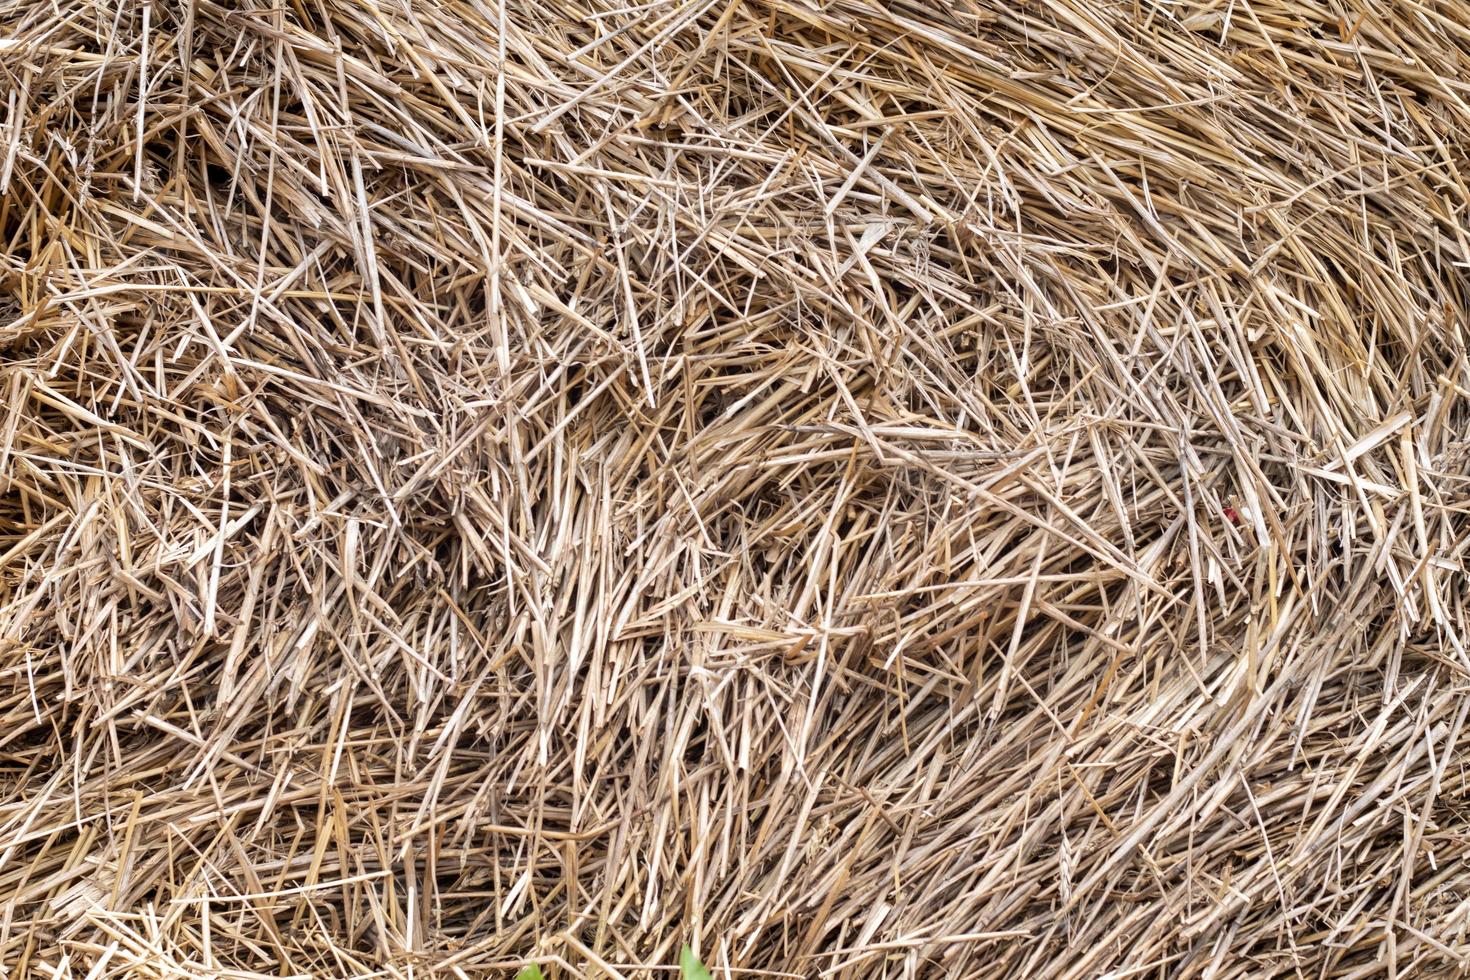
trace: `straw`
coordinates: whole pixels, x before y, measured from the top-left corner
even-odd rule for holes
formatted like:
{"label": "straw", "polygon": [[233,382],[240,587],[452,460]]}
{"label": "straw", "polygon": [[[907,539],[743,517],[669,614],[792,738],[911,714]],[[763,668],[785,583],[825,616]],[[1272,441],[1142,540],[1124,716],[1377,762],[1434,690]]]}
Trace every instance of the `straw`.
{"label": "straw", "polygon": [[0,964],[15,977],[507,977],[532,960],[550,977],[670,976],[686,943],[715,977],[1438,977],[1470,966],[1466,757],[1470,519],[1470,20],[1448,0],[1181,0],[1177,2],[818,0],[129,0],[9,0],[0,13]]}

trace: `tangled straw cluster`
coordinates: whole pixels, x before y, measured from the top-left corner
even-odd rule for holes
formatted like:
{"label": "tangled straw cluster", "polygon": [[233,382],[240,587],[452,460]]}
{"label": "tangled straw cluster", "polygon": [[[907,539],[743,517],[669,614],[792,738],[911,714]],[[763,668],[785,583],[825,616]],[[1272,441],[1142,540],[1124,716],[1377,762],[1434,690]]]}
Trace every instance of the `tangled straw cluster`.
{"label": "tangled straw cluster", "polygon": [[0,21],[0,964],[21,977],[496,977],[531,959],[560,976],[655,977],[689,941],[717,977],[1439,977],[1470,958],[1470,830],[1466,771],[1470,517],[1470,21],[1462,0],[650,0],[7,0]]}

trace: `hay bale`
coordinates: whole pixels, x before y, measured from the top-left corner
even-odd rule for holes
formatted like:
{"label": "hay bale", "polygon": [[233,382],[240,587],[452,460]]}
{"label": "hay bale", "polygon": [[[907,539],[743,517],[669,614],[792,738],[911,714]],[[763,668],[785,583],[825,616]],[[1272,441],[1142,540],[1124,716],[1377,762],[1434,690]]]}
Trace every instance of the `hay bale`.
{"label": "hay bale", "polygon": [[243,0],[10,0],[0,12],[0,959],[18,976],[501,976],[531,958],[560,976],[659,976],[689,942],[718,977],[1443,977],[1467,963],[1466,554],[1470,549],[1469,28],[1460,2],[835,0]]}

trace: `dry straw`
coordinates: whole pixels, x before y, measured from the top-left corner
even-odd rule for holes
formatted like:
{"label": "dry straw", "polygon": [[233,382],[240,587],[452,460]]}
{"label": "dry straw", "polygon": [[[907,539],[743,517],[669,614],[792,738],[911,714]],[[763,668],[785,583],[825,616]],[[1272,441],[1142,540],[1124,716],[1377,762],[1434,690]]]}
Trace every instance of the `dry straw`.
{"label": "dry straw", "polygon": [[3,0],[0,15],[0,962],[10,977],[500,977],[534,958],[551,977],[670,977],[687,941],[717,977],[1443,977],[1470,963],[1470,814],[1466,778],[1470,516],[1470,10],[1462,0],[435,0]]}

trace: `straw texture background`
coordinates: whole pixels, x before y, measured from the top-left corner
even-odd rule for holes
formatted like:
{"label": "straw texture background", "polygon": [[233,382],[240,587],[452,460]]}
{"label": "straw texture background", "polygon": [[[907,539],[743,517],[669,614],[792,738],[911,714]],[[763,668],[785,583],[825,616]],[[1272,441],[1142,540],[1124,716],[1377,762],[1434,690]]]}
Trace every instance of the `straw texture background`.
{"label": "straw texture background", "polygon": [[688,942],[718,978],[1449,977],[1470,961],[1470,809],[1466,778],[1470,516],[1470,8],[1461,0],[220,0],[0,0],[0,968],[15,978],[502,977],[533,959],[552,977],[667,977]]}

